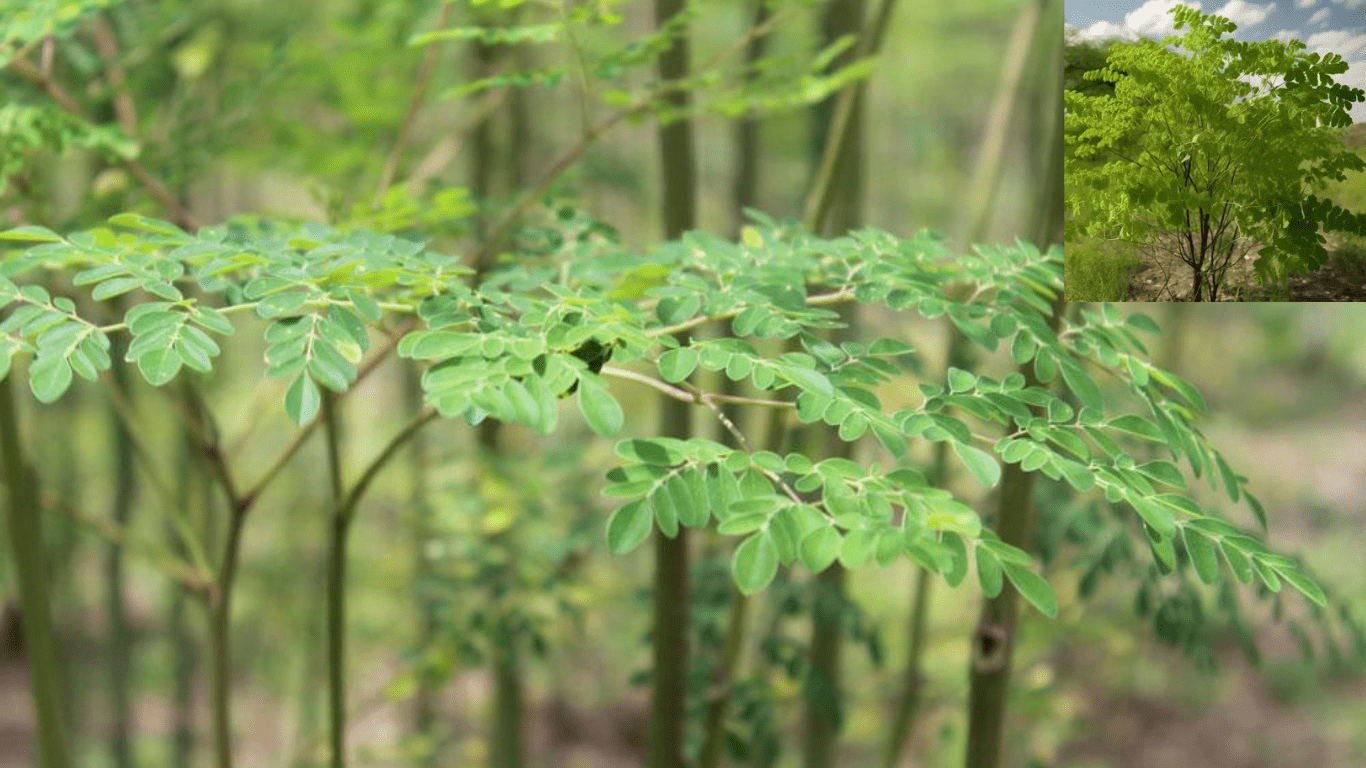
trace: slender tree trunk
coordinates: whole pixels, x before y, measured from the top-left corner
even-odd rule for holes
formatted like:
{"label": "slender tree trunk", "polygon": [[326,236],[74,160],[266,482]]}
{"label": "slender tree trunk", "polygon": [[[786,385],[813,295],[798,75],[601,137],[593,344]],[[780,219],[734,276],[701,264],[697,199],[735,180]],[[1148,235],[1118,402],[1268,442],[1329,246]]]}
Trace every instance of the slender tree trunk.
{"label": "slender tree trunk", "polygon": [[921,670],[921,662],[924,652],[924,636],[932,581],[924,567],[917,567],[915,573],[915,584],[908,632],[908,648],[906,665],[903,674],[902,690],[893,718],[884,760],[884,768],[894,768],[898,765],[905,746],[911,738],[922,695],[925,678]]}
{"label": "slender tree trunk", "polygon": [[173,768],[189,768],[195,764],[195,740],[193,684],[197,676],[197,656],[188,625],[186,607],[190,602],[181,584],[172,585],[167,622],[167,631],[171,646],[171,666],[173,678],[169,765]]}
{"label": "slender tree trunk", "polygon": [[[965,761],[967,768],[999,768],[1002,760],[1002,746],[1018,613],[1018,594],[1008,580],[997,597],[985,601],[973,636],[970,672],[967,751]],[[1018,463],[1003,467],[996,531],[1003,542],[1032,552],[1033,512],[1031,498],[1035,474],[1024,472]],[[1059,230],[1062,209],[1059,170],[1052,161],[1034,166],[1034,186],[1045,191],[1048,200],[1037,207],[1030,229],[1043,248]],[[1055,0],[1036,0],[1035,6],[1026,9],[1021,19],[1032,19],[1034,60],[1048,61],[1047,69],[1056,77],[1062,71],[1054,39],[1058,10]],[[1056,332],[1064,306],[1061,294],[1054,301],[1048,323]],[[1040,386],[1031,363],[1019,367],[1028,387]],[[1053,146],[1057,139],[1050,136],[1044,145],[1050,157],[1061,157],[1061,148]],[[1051,97],[1042,106],[1057,111]],[[1051,131],[1030,131],[1030,136],[1048,135]]]}
{"label": "slender tree trunk", "polygon": [[[131,684],[133,644],[123,597],[124,581],[122,545],[110,543],[105,555],[105,597],[108,626],[108,662],[109,702],[112,720],[109,736],[110,757],[114,768],[131,768],[133,761],[131,742],[133,729]],[[125,531],[130,523],[135,485],[131,440],[124,423],[111,408],[110,419],[112,428],[111,453],[114,458],[114,494],[110,517]],[[116,364],[111,372],[116,390],[126,403],[131,401],[127,367]],[[127,344],[126,337],[119,335],[113,342],[111,356],[116,360],[122,360]]]}
{"label": "slender tree trunk", "polygon": [[231,645],[230,640],[231,592],[234,585],[243,527],[246,513],[244,509],[234,508],[230,510],[229,524],[224,545],[225,555],[210,603],[209,649],[211,658],[210,686],[215,738],[215,763],[218,768],[230,768],[233,764],[232,753],[231,702]]}
{"label": "slender tree trunk", "polygon": [[330,726],[329,731],[332,768],[344,768],[347,761],[345,744],[346,724],[345,651],[346,627],[346,578],[348,534],[352,517],[342,507],[344,495],[340,452],[343,441],[335,394],[324,391],[322,398],[323,433],[326,445],[330,500],[327,593],[328,682]]}
{"label": "slender tree trunk", "polygon": [[[745,115],[736,121],[734,137],[734,161],[735,173],[732,184],[732,198],[734,229],[737,236],[744,220],[744,208],[757,206],[759,201],[760,173],[760,120],[752,115]],[[751,65],[763,58],[766,50],[767,36],[754,36],[746,46],[745,63]],[[767,22],[769,15],[766,1],[756,0],[753,27],[759,27]],[[747,79],[753,80],[752,73]]]}
{"label": "slender tree trunk", "polygon": [[491,761],[492,768],[518,768],[523,762],[524,684],[520,659],[520,640],[517,633],[508,629],[504,619],[495,631],[492,664],[494,676],[494,728],[492,736]]}
{"label": "slender tree trunk", "polygon": [[0,380],[0,451],[9,498],[6,512],[11,556],[17,578],[25,648],[29,662],[31,698],[36,711],[42,768],[68,768],[71,764],[62,721],[61,689],[48,589],[37,478],[25,459],[12,392],[13,375]]}
{"label": "slender tree trunk", "polygon": [[[809,667],[804,692],[805,709],[802,748],[804,768],[832,768],[837,764],[836,749],[843,720],[842,657],[844,638],[842,627],[846,606],[846,571],[837,561],[815,578]],[[863,201],[863,101],[860,86],[850,86],[855,89],[854,100],[843,135],[834,135],[835,96],[816,107],[812,165],[816,168],[827,143],[834,141],[840,144],[831,184],[831,199],[824,222],[813,222],[818,230],[827,236],[843,234],[861,224]],[[863,29],[864,0],[840,0],[828,5],[822,21],[822,36],[825,45],[847,34],[872,34]],[[808,445],[808,455],[827,455],[848,458],[853,455],[853,445],[840,440],[834,426],[821,430],[822,446]],[[853,308],[842,308],[840,314],[849,327],[829,333],[832,344],[852,338],[857,318]],[[832,62],[832,68],[848,64],[854,54],[850,50]]]}
{"label": "slender tree trunk", "polygon": [[1061,244],[1064,211],[1062,83],[1063,45],[1053,32],[1062,21],[1063,0],[1045,0],[1042,19],[1037,34],[1047,39],[1036,42],[1041,64],[1033,68],[1037,109],[1031,116],[1029,144],[1034,150],[1024,152],[1029,161],[1031,178],[1036,180],[1042,193],[1030,196],[1032,207],[1030,218],[1036,227],[1031,240],[1043,248],[1048,244]]}
{"label": "slender tree trunk", "polygon": [[[731,584],[729,588],[730,607],[725,626],[725,636],[706,695],[702,742],[696,768],[719,768],[725,760],[726,742],[726,725],[734,682],[737,677],[748,628],[749,598]],[[744,221],[744,208],[758,206],[761,158],[759,120],[747,114],[736,121],[733,137],[734,174],[731,191],[733,236],[738,237]],[[753,64],[763,57],[766,47],[766,36],[754,36],[746,45],[745,64]],[[743,384],[720,374],[717,378],[721,393],[733,396],[742,394]],[[732,448],[739,447],[735,437],[722,423],[716,427],[717,441]],[[767,22],[769,12],[766,3],[761,0],[755,4],[753,28]],[[722,406],[722,413],[733,424],[741,423],[740,409],[737,404],[728,402]],[[715,333],[722,336],[729,334],[728,324],[718,322]]]}
{"label": "slender tree trunk", "polygon": [[[688,531],[681,528],[673,539],[654,531],[655,551],[652,646],[652,695],[649,725],[648,768],[683,768],[683,734],[686,712],[690,618]],[[691,118],[686,115],[657,129],[661,164],[662,212],[665,240],[675,239],[696,226],[696,172]],[[692,435],[690,405],[667,397],[661,397],[659,435],[687,439]],[[689,49],[686,29],[679,32],[673,43],[658,56],[657,68],[660,79],[673,80],[686,76],[689,70]],[[655,25],[661,26],[685,8],[684,0],[654,0]],[[665,97],[675,107],[685,111],[691,98],[686,90],[674,90]]]}
{"label": "slender tree trunk", "polygon": [[[418,619],[418,648],[427,649],[433,644],[437,626],[436,604],[427,590],[431,587],[427,582],[433,571],[425,551],[432,533],[432,509],[427,499],[429,447],[425,436],[419,434],[413,438],[411,457],[410,508],[413,515],[413,547]],[[412,732],[430,744],[435,744],[436,710],[436,691],[425,668],[418,677],[418,685],[415,693]],[[422,412],[423,396],[420,382],[421,374],[414,366],[405,366],[404,371],[404,393],[410,415],[415,417]],[[431,768],[437,765],[437,750],[433,749],[422,758],[422,764]]]}
{"label": "slender tree trunk", "polygon": [[802,745],[802,765],[806,768],[829,768],[836,765],[835,749],[843,720],[843,701],[841,660],[843,647],[842,618],[845,611],[845,593],[846,569],[836,562],[817,576],[813,586],[812,630],[809,668],[804,690],[805,712]]}
{"label": "slender tree trunk", "polygon": [[[504,615],[495,619],[490,630],[490,646],[493,650],[489,663],[494,691],[490,737],[490,768],[522,768],[524,761],[525,702],[526,696],[519,634]],[[508,139],[504,152],[499,153],[495,135],[500,113],[491,113],[478,122],[474,129],[473,141],[475,145],[469,170],[471,190],[480,201],[511,192],[523,185],[526,165],[525,145],[531,134],[526,94],[515,88],[503,114],[509,122]],[[500,444],[501,422],[487,418],[477,427],[478,461],[492,472],[503,460]],[[505,47],[477,42],[474,47],[472,65],[478,77],[493,76],[506,52]],[[493,265],[491,256],[475,265],[474,285],[479,285]],[[492,536],[489,543],[500,546],[510,546],[517,531],[511,529]],[[498,165],[501,161],[504,173],[501,186],[496,186]],[[505,23],[514,23],[518,12],[514,9]],[[512,574],[500,574],[497,578],[507,582],[513,578]],[[480,216],[479,231],[483,231],[484,217]]]}
{"label": "slender tree trunk", "polygon": [[[43,528],[44,561],[56,640],[60,644],[68,639],[72,642],[97,642],[79,621],[64,626],[60,619],[63,614],[78,615],[96,607],[88,602],[80,581],[76,579],[79,551],[85,544],[80,530],[69,516],[49,516]],[[78,442],[70,440],[42,441],[29,455],[37,477],[43,477],[37,468],[50,468],[51,477],[62,479],[53,484],[52,490],[60,503],[71,509],[83,508],[83,488],[86,476],[77,450]],[[103,670],[78,657],[64,664],[59,679],[61,686],[62,718],[68,735],[75,739],[86,733],[89,706],[92,695],[98,694]],[[83,389],[74,387],[53,406],[42,411],[44,420],[49,422],[55,431],[75,434],[84,416],[88,399]],[[48,286],[55,296],[57,285]]]}
{"label": "slender tree trunk", "polygon": [[[186,607],[194,596],[181,584],[172,583],[167,623],[172,655],[171,663],[175,680],[172,698],[174,708],[170,738],[170,764],[175,768],[188,768],[195,764],[196,730],[194,715],[194,682],[200,674],[198,649],[189,626]],[[187,395],[193,391],[187,380],[180,382],[180,395],[189,423],[182,429],[177,458],[176,502],[185,513],[192,526],[203,534],[202,546],[207,550],[215,549],[213,480],[200,454],[193,430],[204,430],[205,423],[198,399]],[[173,520],[168,520],[165,529],[169,549],[181,556],[189,555]]]}

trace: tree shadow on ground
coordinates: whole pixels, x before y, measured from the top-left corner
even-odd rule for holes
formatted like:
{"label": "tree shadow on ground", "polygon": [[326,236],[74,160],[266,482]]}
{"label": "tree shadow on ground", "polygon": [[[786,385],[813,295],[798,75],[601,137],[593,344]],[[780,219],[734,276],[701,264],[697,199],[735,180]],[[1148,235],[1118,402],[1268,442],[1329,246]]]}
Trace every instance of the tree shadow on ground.
{"label": "tree shadow on ground", "polygon": [[[1236,264],[1230,266],[1220,290],[1219,301],[1269,302],[1274,301],[1307,302],[1349,302],[1366,301],[1366,256],[1354,249],[1343,248],[1333,237],[1328,237],[1330,259],[1314,272],[1289,276],[1284,290],[1275,285],[1258,285],[1254,272],[1254,265],[1261,246],[1254,248]],[[1193,278],[1189,266],[1174,254],[1146,248],[1142,253],[1141,267],[1130,277],[1128,301],[1190,301],[1193,293]]]}

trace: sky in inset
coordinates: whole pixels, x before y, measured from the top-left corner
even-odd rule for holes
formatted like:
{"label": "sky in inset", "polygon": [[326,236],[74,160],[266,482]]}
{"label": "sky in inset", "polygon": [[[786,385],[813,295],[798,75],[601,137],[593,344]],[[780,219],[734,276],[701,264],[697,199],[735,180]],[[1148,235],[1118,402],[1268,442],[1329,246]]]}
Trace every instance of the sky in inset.
{"label": "sky in inset", "polygon": [[[1169,8],[1179,4],[1194,7],[1203,13],[1224,16],[1239,27],[1227,37],[1250,42],[1298,39],[1306,44],[1306,53],[1336,53],[1349,63],[1349,71],[1334,77],[1337,82],[1366,90],[1366,20],[1366,0],[1281,0],[1259,4],[1235,0],[1214,3],[1184,2],[1177,0],[1065,0],[1065,25],[1076,29],[1082,39],[1098,39],[1118,36],[1136,40],[1141,36],[1159,40],[1175,33]],[[1351,112],[1354,122],[1366,122],[1366,101],[1355,105]],[[1256,79],[1244,78],[1256,86]]]}

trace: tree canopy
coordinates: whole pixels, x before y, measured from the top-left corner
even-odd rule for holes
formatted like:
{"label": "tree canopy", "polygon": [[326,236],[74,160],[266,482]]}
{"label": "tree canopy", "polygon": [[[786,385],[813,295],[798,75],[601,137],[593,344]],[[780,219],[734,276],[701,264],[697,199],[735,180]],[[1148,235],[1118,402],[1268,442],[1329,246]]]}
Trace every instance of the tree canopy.
{"label": "tree canopy", "polygon": [[1182,36],[1111,47],[1105,66],[1084,73],[1086,80],[1116,83],[1112,97],[1066,92],[1065,140],[1073,147],[1066,161],[1066,187],[1072,214],[1067,235],[1087,234],[1169,249],[1165,235],[1175,235],[1177,254],[1194,272],[1194,300],[1216,300],[1224,275],[1254,240],[1263,243],[1255,268],[1258,281],[1284,280],[1290,273],[1316,270],[1328,257],[1320,229],[1366,234],[1366,219],[1314,196],[1329,180],[1344,181],[1346,172],[1366,169],[1366,162],[1341,144],[1341,129],[1352,124],[1348,111],[1353,103],[1366,101],[1366,92],[1333,81],[1349,67],[1338,54],[1307,54],[1300,40],[1245,42],[1222,37],[1237,28],[1230,20],[1185,6],[1172,7],[1176,29],[1191,28]]}

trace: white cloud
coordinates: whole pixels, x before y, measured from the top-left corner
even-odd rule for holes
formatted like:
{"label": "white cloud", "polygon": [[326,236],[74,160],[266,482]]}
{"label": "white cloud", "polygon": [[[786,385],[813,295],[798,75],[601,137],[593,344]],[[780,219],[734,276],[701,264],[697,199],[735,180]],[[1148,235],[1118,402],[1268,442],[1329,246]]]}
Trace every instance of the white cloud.
{"label": "white cloud", "polygon": [[1125,26],[1140,34],[1155,37],[1159,39],[1174,33],[1173,21],[1169,10],[1177,5],[1191,6],[1197,9],[1201,7],[1199,3],[1181,2],[1177,0],[1149,0],[1137,9],[1125,15]]}
{"label": "white cloud", "polygon": [[1274,3],[1266,5],[1253,5],[1241,0],[1231,0],[1220,10],[1214,11],[1214,15],[1222,16],[1237,24],[1240,29],[1262,23],[1274,7]]}
{"label": "white cloud", "polygon": [[1137,33],[1122,26],[1106,21],[1099,21],[1079,30],[1081,39],[1100,39],[1119,36],[1130,40],[1137,39]]}
{"label": "white cloud", "polygon": [[[1183,0],[1147,0],[1142,5],[1126,14],[1122,25],[1106,21],[1098,21],[1080,30],[1081,37],[1091,39],[1119,36],[1129,39],[1145,36],[1160,40],[1175,33],[1170,9],[1180,4],[1202,10],[1202,3]],[[1229,0],[1222,9],[1212,13],[1229,19],[1241,28],[1262,23],[1274,7],[1274,3],[1263,5],[1250,4],[1242,0]]]}
{"label": "white cloud", "polygon": [[[1273,34],[1265,31],[1251,35],[1257,39],[1273,39],[1283,43],[1296,39],[1302,40],[1310,53],[1335,53],[1354,65],[1345,73],[1334,77],[1337,82],[1366,90],[1366,34],[1361,34],[1361,26],[1351,30],[1327,30],[1310,34],[1313,28],[1322,29],[1332,22],[1332,9],[1317,0],[1294,0],[1294,9],[1318,8],[1309,15],[1293,14],[1304,19],[1301,29],[1282,29]],[[1145,37],[1158,41],[1175,34],[1170,9],[1177,5],[1185,5],[1205,13],[1199,0],[1148,0],[1125,15],[1122,23],[1098,21],[1076,30],[1079,39],[1098,39],[1116,37],[1132,40]],[[1256,3],[1245,0],[1222,0],[1222,8],[1207,13],[1227,18],[1239,27],[1236,37],[1243,38],[1244,30],[1264,23],[1277,7],[1275,2]],[[1366,0],[1332,0],[1332,4],[1350,10],[1366,5]],[[1352,111],[1354,119],[1366,120],[1366,103],[1354,105]],[[1302,32],[1310,36],[1304,39]]]}
{"label": "white cloud", "polygon": [[1357,34],[1344,30],[1334,30],[1311,34],[1308,38],[1303,40],[1307,47],[1307,51],[1311,53],[1318,52],[1321,56],[1330,52],[1336,53],[1343,58],[1349,60],[1366,45],[1366,34]]}

